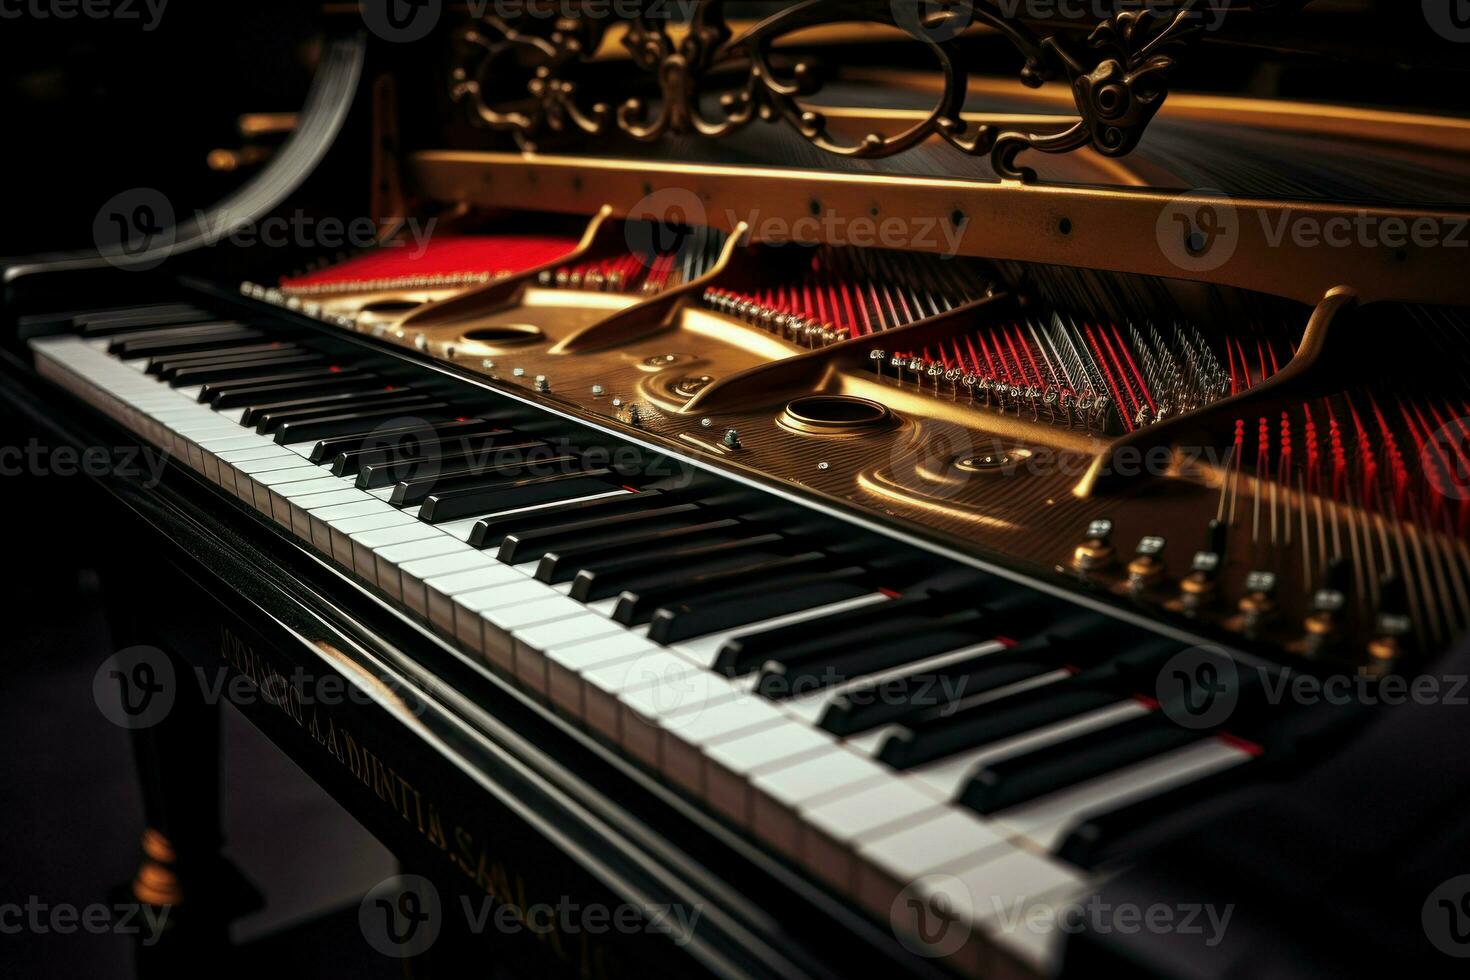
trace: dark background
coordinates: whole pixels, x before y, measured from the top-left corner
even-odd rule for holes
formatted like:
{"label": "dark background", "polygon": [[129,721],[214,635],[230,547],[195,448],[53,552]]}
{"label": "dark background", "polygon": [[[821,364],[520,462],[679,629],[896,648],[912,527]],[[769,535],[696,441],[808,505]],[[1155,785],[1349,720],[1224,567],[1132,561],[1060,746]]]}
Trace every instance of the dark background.
{"label": "dark background", "polygon": [[[101,204],[119,191],[142,186],[163,191],[181,217],[208,206],[254,174],[251,168],[223,174],[205,166],[209,151],[242,146],[235,122],[242,113],[296,111],[304,99],[319,48],[317,4],[284,0],[170,0],[152,31],[141,20],[25,17],[0,20],[0,100],[5,138],[0,167],[4,199],[0,257],[88,247]],[[38,898],[52,905],[108,902],[111,889],[128,881],[137,867],[142,816],[127,735],[107,721],[92,701],[92,676],[114,648],[102,619],[100,585],[92,565],[108,544],[107,526],[91,512],[96,499],[86,479],[29,475],[0,478],[0,500],[9,573],[0,589],[0,618],[10,627],[0,684],[0,905]],[[266,910],[238,923],[239,968],[258,974],[393,976],[397,966],[368,954],[356,933],[356,896],[395,869],[390,856],[234,713],[226,711],[224,739],[226,851],[265,893]],[[1223,47],[1193,61],[1178,87],[1460,111],[1470,104],[1470,89],[1456,71],[1470,64],[1470,45],[1450,45],[1426,30],[1417,0],[1326,4],[1369,19],[1330,19],[1290,40],[1291,53]],[[116,936],[22,934],[0,936],[0,975],[130,977],[130,940]],[[443,122],[435,107],[410,105],[404,129],[436,134]],[[406,88],[442,102],[442,79],[425,67]],[[0,417],[0,445],[25,445],[31,433]],[[1009,71],[1013,54],[981,45],[996,70]],[[745,13],[766,14],[775,4],[745,3]]]}
{"label": "dark background", "polygon": [[[97,211],[110,195],[132,187],[152,187],[165,193],[181,217],[208,206],[254,174],[250,169],[221,174],[205,166],[210,150],[242,146],[235,120],[241,113],[295,111],[301,106],[315,65],[317,18],[311,3],[259,0],[237,3],[170,0],[153,30],[144,30],[144,20],[0,18],[0,108],[5,136],[0,168],[4,199],[0,256],[90,247]],[[92,676],[115,649],[102,616],[101,586],[93,565],[108,546],[107,523],[96,515],[97,491],[86,478],[25,474],[0,478],[0,510],[9,572],[0,591],[0,619],[9,625],[0,690],[0,905],[38,901],[81,908],[113,901],[112,890],[129,882],[138,867],[143,816],[128,733],[107,721],[92,699]],[[389,977],[401,975],[399,965],[370,952],[357,933],[357,901],[367,888],[397,871],[391,856],[232,709],[224,711],[223,770],[226,853],[264,894],[265,908],[235,923],[235,961],[210,968],[244,975]],[[131,938],[113,935],[38,933],[0,934],[0,976],[131,978],[134,959]],[[25,446],[33,434],[13,420],[0,416],[0,446]]]}

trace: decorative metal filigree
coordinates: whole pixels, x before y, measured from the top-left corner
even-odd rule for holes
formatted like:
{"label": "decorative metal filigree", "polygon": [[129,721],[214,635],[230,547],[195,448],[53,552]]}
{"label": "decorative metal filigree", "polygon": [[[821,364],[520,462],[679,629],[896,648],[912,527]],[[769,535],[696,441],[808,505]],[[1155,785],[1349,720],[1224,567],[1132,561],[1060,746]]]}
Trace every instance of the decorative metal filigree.
{"label": "decorative metal filigree", "polygon": [[[579,133],[595,136],[617,131],[639,140],[654,141],[670,133],[723,137],[757,122],[784,122],[815,146],[833,154],[865,158],[892,156],[937,136],[969,155],[989,155],[996,173],[1004,179],[1034,180],[1034,172],[1015,163],[1024,149],[1060,154],[1088,146],[1111,158],[1132,152],[1164,100],[1179,51],[1204,28],[1208,14],[1216,23],[1233,8],[1223,0],[1140,0],[1099,23],[1082,47],[1063,33],[1040,38],[1024,21],[1004,14],[1002,0],[800,0],[734,37],[724,18],[722,0],[699,0],[687,32],[675,42],[661,3],[650,3],[625,26],[622,41],[637,68],[656,77],[659,93],[656,103],[632,96],[615,109],[604,100],[582,107],[573,78],[601,49],[613,22],[608,16],[541,20],[525,28],[489,13],[461,33],[451,93],[486,127],[511,132],[523,148],[533,149],[545,134]],[[870,133],[853,142],[834,135],[823,112],[804,101],[817,93],[821,85],[814,65],[802,58],[782,69],[772,52],[777,41],[812,26],[855,20],[899,26],[929,49],[943,78],[943,91],[926,117],[896,134]],[[1078,118],[1057,133],[999,132],[989,126],[970,127],[962,117],[969,77],[958,45],[961,33],[977,23],[1004,36],[1025,58],[1019,81],[1032,88],[1059,77],[1070,82]],[[1295,8],[1310,0],[1235,0],[1234,7]]]}

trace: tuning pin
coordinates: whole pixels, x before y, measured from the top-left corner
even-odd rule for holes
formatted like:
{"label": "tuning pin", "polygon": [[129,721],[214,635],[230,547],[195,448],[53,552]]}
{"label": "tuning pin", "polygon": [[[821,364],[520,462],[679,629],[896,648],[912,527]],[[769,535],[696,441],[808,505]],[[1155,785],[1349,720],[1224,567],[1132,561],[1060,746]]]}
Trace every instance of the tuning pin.
{"label": "tuning pin", "polygon": [[1342,625],[1348,605],[1348,592],[1352,583],[1353,571],[1349,563],[1340,557],[1329,562],[1324,574],[1322,584],[1313,595],[1310,610],[1305,622],[1308,653],[1313,656],[1323,656],[1339,644],[1342,637]]}
{"label": "tuning pin", "polygon": [[1191,563],[1190,571],[1181,582],[1181,599],[1186,609],[1195,609],[1211,600],[1216,592],[1219,573],[1223,565],[1228,526],[1220,520],[1212,520],[1208,527],[1205,548],[1196,553]]}
{"label": "tuning pin", "polygon": [[873,366],[877,376],[881,379],[883,375],[883,365],[888,356],[886,352],[880,349],[874,349],[869,352],[869,359]]}
{"label": "tuning pin", "polygon": [[1111,541],[1113,530],[1113,522],[1107,519],[1093,520],[1089,525],[1084,542],[1075,549],[1073,557],[1073,568],[1083,573],[1097,571],[1110,565],[1114,559],[1115,551]]}
{"label": "tuning pin", "polygon": [[1258,570],[1248,574],[1245,585],[1246,595],[1240,599],[1238,607],[1245,620],[1247,628],[1252,628],[1270,617],[1277,610],[1276,595],[1278,583],[1277,575],[1272,571]]}
{"label": "tuning pin", "polygon": [[1166,538],[1159,536],[1146,536],[1139,541],[1134,557],[1128,565],[1129,581],[1130,587],[1136,590],[1152,587],[1163,577],[1165,566],[1162,557],[1166,544]]}
{"label": "tuning pin", "polygon": [[1368,651],[1373,660],[1372,671],[1379,674],[1391,672],[1395,664],[1410,654],[1413,626],[1409,611],[1408,597],[1404,581],[1396,575],[1390,575],[1383,580],[1380,587],[1380,601],[1374,628],[1375,637],[1368,645]]}

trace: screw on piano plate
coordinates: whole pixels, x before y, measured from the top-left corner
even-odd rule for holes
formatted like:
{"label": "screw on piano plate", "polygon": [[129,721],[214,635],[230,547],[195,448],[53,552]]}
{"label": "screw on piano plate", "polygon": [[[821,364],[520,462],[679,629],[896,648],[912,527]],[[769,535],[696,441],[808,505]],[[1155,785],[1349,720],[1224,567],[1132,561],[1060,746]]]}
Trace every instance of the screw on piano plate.
{"label": "screw on piano plate", "polygon": [[536,391],[545,393],[550,391],[550,384],[546,375],[537,375],[534,380],[534,386]]}
{"label": "screw on piano plate", "polygon": [[429,344],[428,337],[424,334],[420,333],[415,336],[414,341],[414,347],[420,351],[427,351]]}
{"label": "screw on piano plate", "polygon": [[595,384],[591,386],[591,392],[594,397],[600,397],[605,394],[605,390],[603,386],[599,384]]}
{"label": "screw on piano plate", "polygon": [[706,417],[700,420],[700,425],[705,428],[709,428],[713,426],[713,419]]}
{"label": "screw on piano plate", "polygon": [[743,447],[736,429],[732,428],[726,431],[721,442],[725,447],[733,450],[737,450]]}
{"label": "screw on piano plate", "polygon": [[526,372],[525,368],[519,367],[515,367],[512,372],[513,376],[519,378],[525,376]]}
{"label": "screw on piano plate", "polygon": [[482,360],[481,365],[484,370],[493,370],[495,367],[495,362],[491,359],[487,358]]}
{"label": "screw on piano plate", "polygon": [[830,467],[830,463],[826,461],[822,461],[817,464],[817,469],[820,471],[827,471]]}
{"label": "screw on piano plate", "polygon": [[619,397],[615,397],[611,403],[614,408],[618,408],[622,406],[624,401]]}

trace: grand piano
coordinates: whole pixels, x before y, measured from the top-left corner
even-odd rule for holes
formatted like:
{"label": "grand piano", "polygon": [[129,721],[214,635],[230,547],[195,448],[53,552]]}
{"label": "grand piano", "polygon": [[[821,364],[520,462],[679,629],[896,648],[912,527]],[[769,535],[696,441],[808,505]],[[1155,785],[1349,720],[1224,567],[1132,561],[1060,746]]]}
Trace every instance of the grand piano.
{"label": "grand piano", "polygon": [[216,961],[227,924],[250,902],[249,872],[220,857],[218,712],[239,711],[395,854],[403,872],[362,899],[362,942],[423,976],[486,972],[503,957],[530,976],[965,977],[1453,975],[1470,953],[1470,860],[1466,626],[1470,624],[1470,145],[1461,5],[1221,0],[1069,5],[972,0],[446,4],[324,4],[312,88],[281,142],[233,161],[253,176],[194,218],[150,188],[110,188],[91,243],[4,266],[3,399],[48,438],[114,457],[96,484],[99,557],[118,650],[99,699],[131,733],[148,809],[132,899],[174,910],[175,930],[139,963],[158,976]]}

